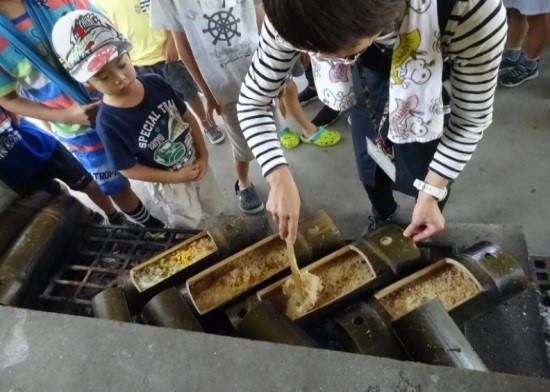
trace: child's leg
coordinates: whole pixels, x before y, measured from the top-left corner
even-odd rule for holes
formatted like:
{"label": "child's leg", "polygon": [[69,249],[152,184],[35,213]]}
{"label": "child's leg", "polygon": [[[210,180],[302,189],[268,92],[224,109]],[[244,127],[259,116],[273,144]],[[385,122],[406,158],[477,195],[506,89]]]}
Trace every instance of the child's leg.
{"label": "child's leg", "polygon": [[254,157],[241,130],[236,111],[236,102],[221,106],[221,115],[226,125],[228,132],[228,136],[232,146],[233,154],[235,160],[234,165],[235,170],[238,180],[240,189],[244,189],[250,187],[251,183],[248,176],[249,172],[249,162],[253,160]]}
{"label": "child's leg", "polygon": [[41,179],[48,178],[55,178],[59,179],[69,186],[73,190],[85,193],[107,216],[116,213],[116,209],[109,197],[104,194],[97,183],[92,176],[72,154],[58,141],[57,145],[50,158],[44,165],[38,175]]}
{"label": "child's leg", "polygon": [[288,114],[290,114],[299,125],[302,133],[309,137],[313,135],[317,131],[317,127],[310,122],[303,109],[298,99],[298,90],[296,85],[294,81],[290,80],[285,85],[283,89],[283,93],[281,99]]}
{"label": "child's leg", "polygon": [[249,162],[253,160],[254,156],[251,151],[240,127],[236,109],[236,102],[221,106],[221,114],[227,128],[227,133],[232,146],[234,161],[234,167],[237,178],[235,185],[235,191],[239,202],[239,206],[244,213],[253,213],[261,211],[264,207],[263,203],[257,194],[249,178]]}
{"label": "child's leg", "polygon": [[533,15],[527,16],[527,18],[529,29],[527,36],[527,40],[525,48],[525,57],[529,60],[537,60],[542,52],[544,48],[550,33],[549,14],[541,14],[539,15]]}
{"label": "child's leg", "polygon": [[334,145],[338,143],[341,137],[340,133],[337,131],[325,129],[325,126],[318,126],[309,121],[298,99],[298,92],[296,84],[291,80],[286,83],[284,87],[283,101],[288,112],[298,123],[301,129],[302,136],[301,141],[308,143],[312,143],[321,147],[325,147]]}
{"label": "child's leg", "polygon": [[[127,179],[120,189],[115,193],[110,196],[117,206],[128,216],[147,227],[152,228],[162,228],[165,224],[150,214],[141,201],[131,188],[130,182]],[[112,219],[119,219],[120,218],[115,216],[109,217],[112,224],[117,224]]]}
{"label": "child's leg", "polygon": [[201,206],[203,213],[216,216],[221,214],[224,210],[224,203],[223,196],[220,190],[215,177],[210,167],[209,166],[206,175],[198,182],[194,184],[197,192],[197,197]]}
{"label": "child's leg", "polygon": [[521,48],[529,27],[527,22],[527,18],[519,12],[519,10],[512,8],[508,8],[507,13],[508,21],[507,19],[508,27],[507,40],[505,46],[506,50],[510,49],[521,50]]}
{"label": "child's leg", "polygon": [[196,229],[200,223],[203,217],[203,213],[201,205],[198,199],[198,195],[195,182],[171,184],[161,184],[148,182],[143,184],[153,200],[163,212],[169,226],[174,228],[189,229]]}

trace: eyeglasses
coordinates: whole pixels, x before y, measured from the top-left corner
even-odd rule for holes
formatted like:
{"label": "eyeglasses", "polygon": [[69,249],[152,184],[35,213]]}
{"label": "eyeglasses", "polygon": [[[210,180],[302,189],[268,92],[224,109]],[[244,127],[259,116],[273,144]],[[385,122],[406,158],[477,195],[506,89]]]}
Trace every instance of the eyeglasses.
{"label": "eyeglasses", "polygon": [[314,58],[318,61],[322,62],[326,62],[333,66],[338,65],[352,65],[356,63],[360,57],[366,50],[369,47],[366,47],[356,54],[345,57],[337,57],[322,53],[318,52],[314,52],[306,51],[306,52],[310,57]]}
{"label": "eyeglasses", "polygon": [[[368,46],[359,52],[353,55],[345,57],[338,57],[323,53],[319,52],[314,52],[305,50],[301,50],[306,53],[311,57],[321,62],[326,62],[333,66],[338,65],[351,65],[355,64],[361,55],[365,52]],[[300,50],[301,49],[294,48],[285,40],[278,34],[276,34],[275,37],[276,42],[286,47]]]}

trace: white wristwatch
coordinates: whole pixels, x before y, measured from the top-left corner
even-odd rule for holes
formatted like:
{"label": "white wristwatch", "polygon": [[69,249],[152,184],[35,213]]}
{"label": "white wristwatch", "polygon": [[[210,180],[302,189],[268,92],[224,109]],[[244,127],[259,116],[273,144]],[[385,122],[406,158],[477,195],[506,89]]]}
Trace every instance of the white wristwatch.
{"label": "white wristwatch", "polygon": [[447,188],[438,188],[418,179],[416,179],[413,184],[414,187],[420,191],[422,191],[429,194],[435,198],[440,202],[444,200],[447,195],[448,191]]}

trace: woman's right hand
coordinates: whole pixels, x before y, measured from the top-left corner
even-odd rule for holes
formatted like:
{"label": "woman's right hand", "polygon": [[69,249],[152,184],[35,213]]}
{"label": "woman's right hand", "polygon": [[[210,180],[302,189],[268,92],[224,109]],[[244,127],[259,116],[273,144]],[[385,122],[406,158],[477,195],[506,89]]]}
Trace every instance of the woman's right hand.
{"label": "woman's right hand", "polygon": [[269,174],[266,178],[271,187],[267,203],[266,208],[272,215],[274,221],[279,227],[279,232],[281,239],[291,243],[296,241],[301,202],[299,192],[288,166],[281,166]]}

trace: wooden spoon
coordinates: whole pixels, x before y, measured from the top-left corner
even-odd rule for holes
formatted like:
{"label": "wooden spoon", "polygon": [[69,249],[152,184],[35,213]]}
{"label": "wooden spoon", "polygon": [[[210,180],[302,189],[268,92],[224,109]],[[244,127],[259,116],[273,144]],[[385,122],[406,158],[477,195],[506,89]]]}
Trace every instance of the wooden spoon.
{"label": "wooden spoon", "polygon": [[302,299],[306,297],[300,273],[295,255],[293,244],[287,241],[287,254],[289,263],[294,280],[296,289],[298,290],[302,297]]}

